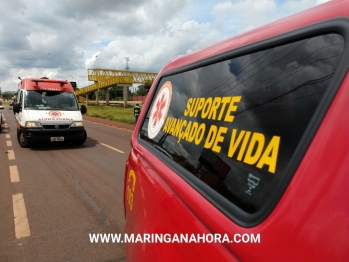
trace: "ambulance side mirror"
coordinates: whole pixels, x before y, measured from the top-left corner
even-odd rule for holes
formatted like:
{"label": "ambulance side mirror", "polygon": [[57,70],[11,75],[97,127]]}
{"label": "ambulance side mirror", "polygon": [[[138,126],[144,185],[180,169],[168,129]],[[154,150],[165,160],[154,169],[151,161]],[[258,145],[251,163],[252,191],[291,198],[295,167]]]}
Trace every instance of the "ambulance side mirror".
{"label": "ambulance side mirror", "polygon": [[13,108],[13,112],[15,113],[19,113],[21,110],[21,103],[14,103]]}
{"label": "ambulance side mirror", "polygon": [[81,105],[80,110],[82,114],[86,114],[87,113],[87,109],[85,105]]}

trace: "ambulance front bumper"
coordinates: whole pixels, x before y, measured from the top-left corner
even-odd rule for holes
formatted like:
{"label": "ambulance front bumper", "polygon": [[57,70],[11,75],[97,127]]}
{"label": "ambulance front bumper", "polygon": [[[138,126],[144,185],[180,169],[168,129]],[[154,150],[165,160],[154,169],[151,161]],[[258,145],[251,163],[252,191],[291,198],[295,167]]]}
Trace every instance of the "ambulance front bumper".
{"label": "ambulance front bumper", "polygon": [[72,141],[82,139],[84,136],[84,131],[85,133],[84,127],[77,127],[65,129],[54,129],[32,128],[28,128],[22,127],[21,129],[23,133],[26,137],[28,142],[45,141]]}

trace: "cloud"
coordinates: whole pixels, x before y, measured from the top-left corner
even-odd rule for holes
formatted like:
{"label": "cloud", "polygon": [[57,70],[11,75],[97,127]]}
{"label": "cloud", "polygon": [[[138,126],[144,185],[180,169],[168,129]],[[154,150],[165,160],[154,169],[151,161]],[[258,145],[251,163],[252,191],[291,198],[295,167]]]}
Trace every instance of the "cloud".
{"label": "cloud", "polygon": [[117,69],[124,69],[126,65],[125,57],[130,57],[130,70],[141,71],[158,72],[170,58],[191,52],[212,44],[231,36],[323,2],[319,0],[291,0],[283,2],[264,0],[257,1],[249,0],[221,1],[177,0],[179,1],[167,0],[162,1],[154,0],[126,0],[120,1],[108,0],[102,1],[54,0],[50,1],[38,0],[14,0],[2,1],[0,12],[0,85],[3,90],[15,90],[18,82],[17,77],[36,77],[49,76],[77,81],[79,88],[91,84],[87,79],[87,68],[95,67]]}

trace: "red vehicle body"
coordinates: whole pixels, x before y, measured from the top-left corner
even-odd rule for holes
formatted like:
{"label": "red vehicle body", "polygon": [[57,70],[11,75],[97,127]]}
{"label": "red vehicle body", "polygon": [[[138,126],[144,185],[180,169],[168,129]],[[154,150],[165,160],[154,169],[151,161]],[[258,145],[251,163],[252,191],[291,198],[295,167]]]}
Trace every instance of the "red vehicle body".
{"label": "red vehicle body", "polygon": [[[349,123],[349,0],[329,2],[198,51],[169,61],[160,72],[153,84],[143,108],[131,140],[132,149],[125,168],[124,202],[126,222],[124,234],[168,234],[172,237],[176,234],[212,234],[228,235],[234,242],[206,241],[186,243],[162,243],[140,239],[126,244],[127,261],[349,261],[349,141],[348,137]],[[200,131],[193,131],[194,141],[183,135],[190,122]],[[234,236],[259,235],[259,241],[253,243]],[[288,86],[313,70],[311,76],[288,90]],[[260,142],[252,144],[253,139],[267,142],[257,158]],[[229,71],[228,77],[213,79],[224,70]],[[215,140],[210,142],[211,130],[219,130]],[[274,70],[279,64],[278,73],[266,78],[268,71]],[[216,101],[221,101],[221,105],[216,104],[215,110],[206,110]],[[328,62],[334,70],[328,72],[324,69]],[[261,61],[266,57],[273,59],[270,63]],[[193,92],[187,96],[182,99],[182,92]],[[319,77],[312,79],[313,72],[319,72]],[[248,144],[238,143],[239,136]],[[240,149],[233,150],[234,144],[234,140]],[[314,97],[318,97],[318,101],[306,100]],[[240,193],[241,185],[247,186]],[[151,130],[160,123],[160,128]],[[205,70],[211,73],[199,74]],[[302,89],[306,94],[296,92]],[[244,79],[236,85],[239,78]],[[259,86],[255,88],[254,79]],[[219,110],[226,110],[220,115]]]}

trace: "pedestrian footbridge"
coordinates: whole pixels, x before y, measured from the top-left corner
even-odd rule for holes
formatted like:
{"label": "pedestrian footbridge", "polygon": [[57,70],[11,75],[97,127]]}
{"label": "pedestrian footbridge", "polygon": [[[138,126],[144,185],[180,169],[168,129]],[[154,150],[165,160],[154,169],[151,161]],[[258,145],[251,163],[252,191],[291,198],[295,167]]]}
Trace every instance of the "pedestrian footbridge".
{"label": "pedestrian footbridge", "polygon": [[[94,84],[81,88],[75,91],[75,94],[79,97],[86,97],[86,102],[88,105],[88,94],[93,92],[97,92],[100,90],[105,90],[106,94],[106,100],[107,106],[109,103],[109,88],[113,86],[123,86],[124,107],[127,103],[127,89],[132,86],[133,83],[148,84],[152,84],[152,83],[157,75],[157,73],[145,72],[141,72],[122,70],[104,69],[98,68],[93,69],[88,69],[88,81],[94,81]],[[97,96],[96,94],[98,104],[98,93]]]}

